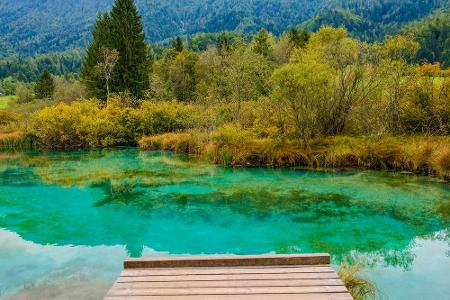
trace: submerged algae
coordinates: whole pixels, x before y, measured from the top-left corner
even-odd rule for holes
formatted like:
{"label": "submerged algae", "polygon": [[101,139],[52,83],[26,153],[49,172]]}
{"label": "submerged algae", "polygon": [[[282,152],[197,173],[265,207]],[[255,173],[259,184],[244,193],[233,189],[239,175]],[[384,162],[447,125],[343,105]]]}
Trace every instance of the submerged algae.
{"label": "submerged algae", "polygon": [[[74,247],[90,248],[92,252],[101,247],[123,247],[128,256],[143,256],[150,250],[168,254],[210,254],[229,253],[242,254],[330,252],[335,264],[345,260],[364,261],[370,276],[377,277],[370,270],[378,268],[398,268],[427,276],[414,268],[417,250],[414,241],[421,239],[449,242],[449,223],[450,187],[429,178],[370,171],[332,172],[289,169],[228,169],[206,164],[182,155],[142,152],[136,149],[120,149],[91,152],[33,153],[0,159],[0,227],[5,229],[36,245],[52,245],[61,251]],[[445,263],[439,263],[434,272],[445,275]],[[0,250],[12,257],[8,247],[0,246]],[[121,262],[104,261],[105,266]],[[445,292],[445,287],[441,286],[438,293]],[[46,263],[42,260],[40,267],[45,268]]]}

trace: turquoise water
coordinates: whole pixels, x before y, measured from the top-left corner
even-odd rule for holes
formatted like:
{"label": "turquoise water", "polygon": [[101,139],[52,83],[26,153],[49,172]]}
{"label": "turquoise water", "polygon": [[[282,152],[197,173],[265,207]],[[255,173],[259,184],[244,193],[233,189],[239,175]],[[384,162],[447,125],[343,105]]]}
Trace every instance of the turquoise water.
{"label": "turquoise water", "polygon": [[364,263],[364,274],[378,286],[380,299],[450,299],[450,185],[429,178],[367,171],[332,172],[285,169],[230,169],[217,167],[187,156],[164,153],[141,152],[135,148],[84,152],[0,154],[0,299],[101,299],[119,274],[124,257],[174,255],[291,253],[330,252],[336,269],[342,260]]}

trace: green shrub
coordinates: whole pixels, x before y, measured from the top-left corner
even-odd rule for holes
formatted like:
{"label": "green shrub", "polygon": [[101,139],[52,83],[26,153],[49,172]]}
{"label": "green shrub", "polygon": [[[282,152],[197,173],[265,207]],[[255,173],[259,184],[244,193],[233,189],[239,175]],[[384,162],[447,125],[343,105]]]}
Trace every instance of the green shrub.
{"label": "green shrub", "polygon": [[181,131],[193,127],[193,117],[197,112],[193,106],[176,102],[177,101],[166,102],[144,101],[141,106],[136,112],[140,122],[138,131],[143,135],[151,135],[169,132]]}
{"label": "green shrub", "polygon": [[145,150],[156,151],[171,151],[184,153],[197,154],[201,154],[203,149],[207,143],[208,138],[207,134],[195,131],[196,132],[184,133],[167,133],[159,135],[142,137],[139,141],[139,147]]}
{"label": "green shrub", "polygon": [[70,104],[60,103],[56,106],[45,108],[34,114],[33,119],[33,129],[36,134],[39,146],[45,148],[65,148],[88,147],[106,147],[124,145],[132,145],[135,141],[135,135],[138,122],[136,119],[133,109],[121,107],[117,101],[111,101],[103,109],[98,101],[92,100],[91,101],[77,102]]}

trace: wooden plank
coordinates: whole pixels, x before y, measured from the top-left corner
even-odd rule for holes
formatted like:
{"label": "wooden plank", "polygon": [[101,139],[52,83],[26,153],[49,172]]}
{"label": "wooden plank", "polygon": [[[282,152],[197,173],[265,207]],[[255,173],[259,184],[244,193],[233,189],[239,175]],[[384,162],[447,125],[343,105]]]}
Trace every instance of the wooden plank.
{"label": "wooden plank", "polygon": [[323,273],[296,273],[274,274],[240,274],[218,275],[191,275],[169,276],[147,276],[125,277],[120,277],[116,282],[156,282],[179,281],[202,281],[235,280],[271,280],[294,279],[334,279],[338,278],[337,274],[333,272],[325,272]]}
{"label": "wooden plank", "polygon": [[209,267],[232,266],[262,266],[285,265],[307,265],[330,264],[330,258],[329,254],[297,254],[295,255],[238,255],[216,256],[176,256],[166,257],[144,258],[129,258],[124,261],[124,268],[166,268],[189,267]]}
{"label": "wooden plank", "polygon": [[[277,268],[303,268],[303,267],[307,268],[312,266],[319,267],[330,266],[330,264],[318,264],[316,265],[284,265],[256,266],[226,266],[208,267],[206,268],[211,269],[235,268],[252,269],[258,269],[270,267]],[[179,267],[179,269],[198,269],[203,267]],[[152,268],[150,269],[162,270],[173,269],[171,268]],[[127,270],[140,269],[149,269],[147,268],[131,268]],[[176,269],[178,268],[173,268]]]}
{"label": "wooden plank", "polygon": [[310,294],[265,294],[243,295],[204,295],[200,298],[197,296],[139,296],[123,296],[111,297],[107,296],[104,300],[294,300],[292,299],[299,300],[353,300],[349,293],[312,293]]}
{"label": "wooden plank", "polygon": [[265,269],[269,267],[272,268],[289,269],[296,268],[300,268],[323,267],[330,267],[330,264],[319,264],[315,265],[281,265],[259,266],[227,266],[209,267],[205,268],[201,267],[194,267],[160,268],[136,268],[124,269],[124,271],[145,270],[151,269],[152,270],[166,271],[172,269],[194,270],[203,269],[213,270],[232,269],[239,269],[252,270]]}
{"label": "wooden plank", "polygon": [[128,296],[132,295],[139,296],[166,296],[203,295],[235,295],[258,294],[297,294],[320,293],[347,293],[346,287],[340,286],[306,286],[304,287],[235,287],[219,288],[215,287],[209,288],[169,288],[161,289],[157,288],[135,289],[118,289],[114,287],[109,291],[108,296]]}
{"label": "wooden plank", "polygon": [[318,267],[314,266],[310,267],[286,268],[276,268],[272,267],[256,268],[258,269],[252,268],[248,269],[244,268],[195,268],[177,268],[169,269],[171,268],[159,269],[127,269],[122,272],[121,277],[140,276],[157,276],[192,275],[214,275],[237,274],[270,274],[293,273],[311,273],[334,272],[334,270],[329,266],[322,266]]}
{"label": "wooden plank", "polygon": [[212,287],[267,287],[312,286],[342,286],[342,281],[339,279],[296,279],[292,280],[235,280],[213,281],[181,281],[159,282],[119,282],[114,285],[114,288],[121,289],[130,289],[153,288],[171,288],[182,287],[189,288]]}
{"label": "wooden plank", "polygon": [[206,256],[198,257],[194,256],[134,259],[127,259],[124,263],[125,269],[109,292],[105,299],[114,300],[126,299],[139,300],[234,300],[289,300],[294,299],[313,300],[348,300],[353,299],[329,263],[331,258],[327,254],[297,255],[224,256]]}

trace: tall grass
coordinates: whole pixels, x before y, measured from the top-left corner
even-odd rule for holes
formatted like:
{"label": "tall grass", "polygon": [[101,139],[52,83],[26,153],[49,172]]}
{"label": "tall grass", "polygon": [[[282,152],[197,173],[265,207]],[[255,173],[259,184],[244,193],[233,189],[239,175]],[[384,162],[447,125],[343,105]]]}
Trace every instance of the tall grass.
{"label": "tall grass", "polygon": [[20,131],[12,131],[8,132],[0,132],[0,150],[23,150],[33,148],[35,147],[35,143],[32,138],[24,134]]}
{"label": "tall grass", "polygon": [[208,142],[208,135],[197,131],[193,131],[188,133],[167,133],[159,135],[154,136],[150,136],[144,137],[139,140],[139,144],[140,148],[145,150],[166,151],[170,151],[194,154],[202,154],[202,149]]}
{"label": "tall grass", "polygon": [[380,169],[385,170],[404,171],[450,179],[450,137],[428,137],[424,136],[402,137],[394,137],[388,136],[380,138],[370,137],[348,137],[344,136],[313,139],[306,144],[302,141],[293,139],[281,138],[258,137],[255,133],[232,126],[226,126],[210,134],[203,133],[199,139],[199,133],[194,131],[187,133],[173,133],[141,138],[139,143],[140,147],[147,150],[164,150],[198,154],[202,154],[212,162],[220,165],[236,167],[243,166],[261,166],[284,167],[300,166],[311,167]]}

